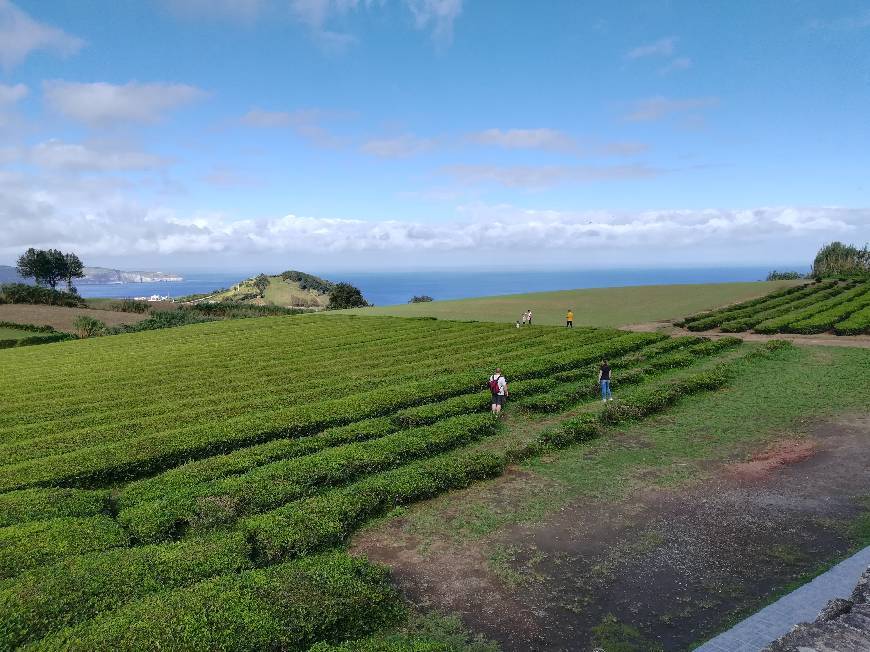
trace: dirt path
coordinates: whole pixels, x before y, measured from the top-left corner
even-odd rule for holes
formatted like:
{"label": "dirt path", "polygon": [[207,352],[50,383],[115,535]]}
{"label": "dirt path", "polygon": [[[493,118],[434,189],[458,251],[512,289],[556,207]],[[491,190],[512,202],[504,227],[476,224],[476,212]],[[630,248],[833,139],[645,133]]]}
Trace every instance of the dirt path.
{"label": "dirt path", "polygon": [[[851,544],[848,527],[855,518],[870,509],[870,414],[812,425],[808,438],[785,438],[737,463],[717,463],[708,470],[711,478],[689,488],[647,490],[617,502],[585,501],[569,505],[533,526],[513,526],[478,541],[458,541],[448,533],[420,542],[402,517],[361,535],[353,550],[392,567],[395,582],[411,600],[422,607],[457,612],[468,627],[498,642],[505,651],[593,650],[593,642],[632,641],[627,650],[683,650],[726,625],[730,613],[756,605],[818,563],[845,554]],[[509,500],[511,486],[523,483],[521,471],[499,479]]]}
{"label": "dirt path", "polygon": [[724,337],[739,337],[745,341],[756,342],[764,342],[774,339],[783,339],[788,340],[798,345],[815,346],[837,346],[863,348],[870,348],[870,336],[866,335],[846,336],[839,336],[828,333],[810,335],[788,334],[767,335],[747,332],[741,333],[725,333],[717,331],[695,332],[674,326],[671,322],[663,321],[628,325],[619,327],[625,330],[640,332],[659,332],[674,336],[690,335],[707,337],[713,339]]}

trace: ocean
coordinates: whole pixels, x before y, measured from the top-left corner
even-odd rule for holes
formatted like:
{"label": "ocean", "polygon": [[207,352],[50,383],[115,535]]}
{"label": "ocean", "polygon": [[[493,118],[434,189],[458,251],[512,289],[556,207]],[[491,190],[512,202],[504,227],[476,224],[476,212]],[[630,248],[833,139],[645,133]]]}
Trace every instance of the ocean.
{"label": "ocean", "polygon": [[[764,280],[769,270],[765,267],[723,267],[718,268],[644,269],[575,270],[553,271],[467,271],[373,272],[325,272],[319,275],[334,281],[346,281],[359,287],[368,301],[376,305],[389,305],[405,303],[414,295],[428,295],[437,300],[459,299],[486,296],[599,287],[616,287],[634,285],[691,284]],[[84,298],[120,298],[153,295],[176,297],[226,288],[257,273],[243,273],[182,273],[185,281],[175,282],[96,284],[83,284],[77,287]]]}

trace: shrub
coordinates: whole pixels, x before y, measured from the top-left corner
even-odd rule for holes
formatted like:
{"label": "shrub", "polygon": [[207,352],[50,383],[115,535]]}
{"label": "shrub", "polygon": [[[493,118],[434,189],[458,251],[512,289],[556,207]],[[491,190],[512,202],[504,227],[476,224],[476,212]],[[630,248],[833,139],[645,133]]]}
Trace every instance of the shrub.
{"label": "shrub", "polygon": [[49,325],[44,325],[22,324],[4,321],[0,321],[0,328],[9,328],[38,333],[56,333],[55,328]]}
{"label": "shrub", "polygon": [[332,310],[362,307],[365,307],[369,305],[358,288],[348,283],[337,283],[330,291],[330,299],[328,308]]}
{"label": "shrub", "polygon": [[335,284],[322,278],[302,272],[293,270],[284,271],[280,276],[286,281],[296,282],[302,290],[311,290],[320,294],[329,294],[333,288]]}
{"label": "shrub", "polygon": [[404,609],[394,590],[388,584],[386,570],[342,553],[333,553],[257,570],[221,576],[184,588],[153,594],[76,626],[62,630],[34,644],[34,650],[78,649],[132,651],[147,649],[187,650],[233,650],[240,651],[283,650],[289,652],[303,652],[319,641],[362,636],[376,629],[396,624],[404,615]]}
{"label": "shrub", "polygon": [[409,301],[409,303],[417,303],[432,302],[433,298],[427,295],[414,295]]}
{"label": "shrub", "polygon": [[831,277],[865,277],[870,275],[870,251],[866,245],[862,249],[839,242],[832,242],[822,247],[817,254],[813,262],[812,274],[816,279]]}
{"label": "shrub", "polygon": [[305,314],[305,310],[272,305],[260,305],[244,303],[240,301],[219,301],[221,302],[200,303],[179,307],[180,311],[191,311],[200,315],[212,317],[229,318],[234,319],[239,318],[269,316],[279,316]]}
{"label": "shrub", "polygon": [[768,281],[795,280],[804,279],[805,275],[795,271],[790,271],[782,272],[774,270],[769,273],[766,279]]}
{"label": "shrub", "polygon": [[214,321],[214,318],[202,314],[198,311],[192,310],[180,309],[172,311],[160,311],[154,312],[147,318],[135,324],[122,326],[117,329],[117,332],[139,332],[158,329],[175,327],[210,321]]}
{"label": "shrub", "polygon": [[130,299],[124,299],[119,302],[112,304],[111,308],[116,311],[130,313],[137,313],[141,314],[149,311],[150,307],[149,303],[145,301]]}
{"label": "shrub", "polygon": [[66,307],[86,307],[84,300],[75,292],[60,291],[49,288],[19,283],[0,284],[0,291],[6,302],[16,304],[37,304],[54,305]]}
{"label": "shrub", "polygon": [[80,315],[73,321],[73,327],[80,338],[94,337],[106,334],[108,332],[106,324],[99,320],[87,315]]}

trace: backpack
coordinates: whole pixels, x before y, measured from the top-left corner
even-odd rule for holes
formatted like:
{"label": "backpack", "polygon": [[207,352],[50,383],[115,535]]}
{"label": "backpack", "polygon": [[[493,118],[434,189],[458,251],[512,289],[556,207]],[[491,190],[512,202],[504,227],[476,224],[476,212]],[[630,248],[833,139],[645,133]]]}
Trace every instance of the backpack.
{"label": "backpack", "polygon": [[492,394],[498,394],[500,391],[499,382],[498,382],[501,377],[502,376],[498,376],[489,380],[488,384]]}

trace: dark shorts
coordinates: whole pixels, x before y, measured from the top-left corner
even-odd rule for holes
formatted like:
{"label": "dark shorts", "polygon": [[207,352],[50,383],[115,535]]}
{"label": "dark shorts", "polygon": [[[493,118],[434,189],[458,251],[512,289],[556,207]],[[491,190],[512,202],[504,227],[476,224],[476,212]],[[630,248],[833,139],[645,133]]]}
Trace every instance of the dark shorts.
{"label": "dark shorts", "polygon": [[502,406],[505,404],[505,399],[506,399],[505,395],[493,394],[492,399],[492,404]]}

